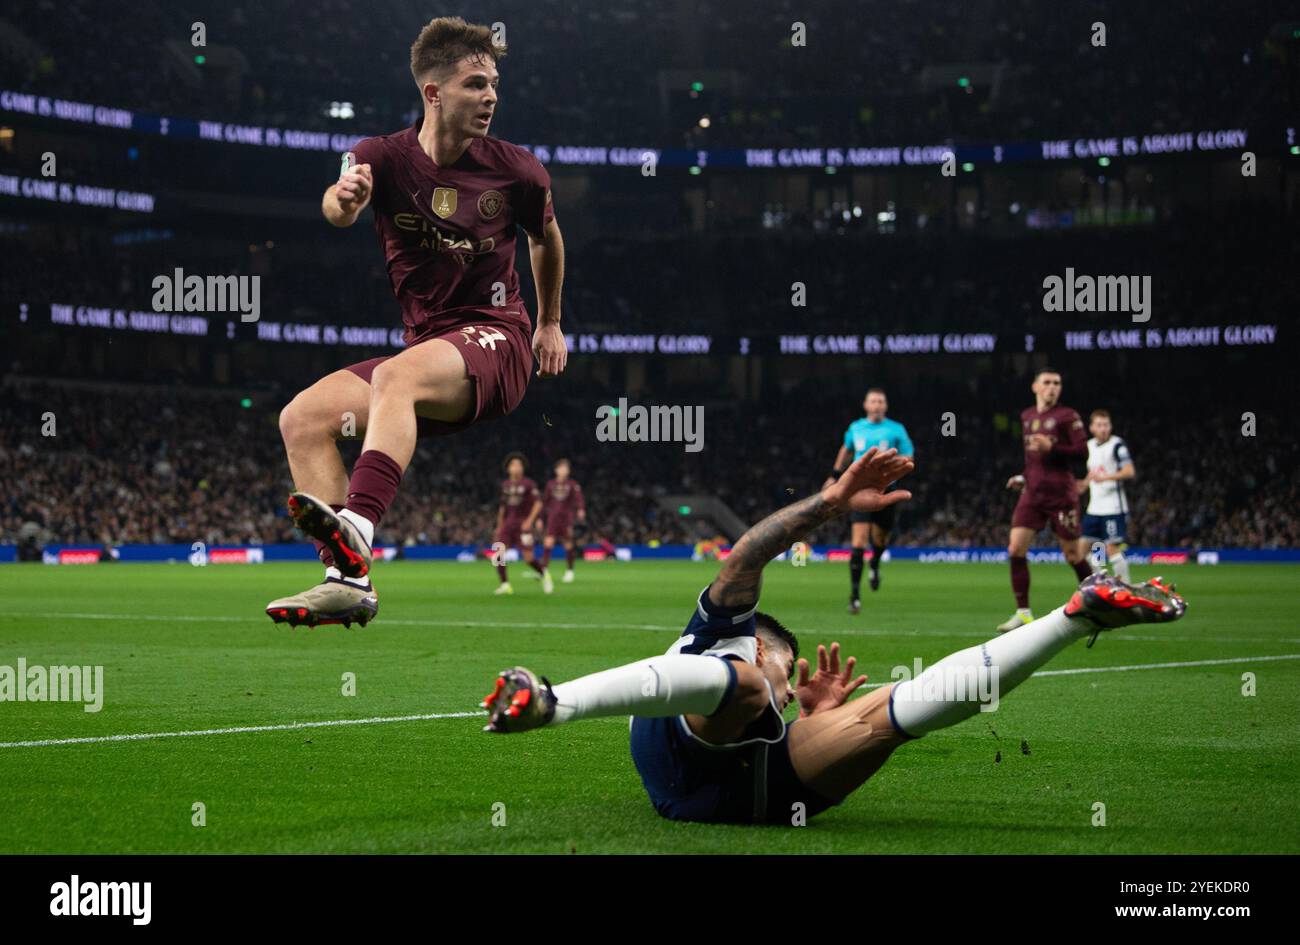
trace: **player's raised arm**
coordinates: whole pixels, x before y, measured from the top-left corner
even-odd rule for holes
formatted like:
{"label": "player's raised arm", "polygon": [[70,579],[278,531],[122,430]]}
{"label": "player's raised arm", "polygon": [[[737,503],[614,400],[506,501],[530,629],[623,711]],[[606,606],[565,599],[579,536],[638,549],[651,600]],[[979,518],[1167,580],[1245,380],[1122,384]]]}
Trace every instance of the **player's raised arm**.
{"label": "player's raised arm", "polygon": [[564,274],[564,242],[557,222],[552,218],[544,225],[540,238],[528,233],[530,262],[537,294],[537,326],[534,336],[533,347],[540,377],[555,377],[563,371],[567,362],[567,347],[560,327],[561,313],[561,297]]}
{"label": "player's raised arm", "polygon": [[369,203],[373,192],[373,180],[371,164],[361,164],[347,170],[336,183],[327,188],[322,199],[322,212],[327,221],[338,227],[350,227]]}
{"label": "player's raised arm", "polygon": [[708,599],[718,606],[738,610],[753,606],[758,600],[763,568],[775,557],[822,524],[849,511],[866,512],[875,511],[911,498],[911,493],[903,489],[886,494],[887,487],[913,469],[913,461],[892,449],[881,451],[873,447],[857,460],[833,483],[817,494],[773,513],[746,532],[733,548],[718,576],[710,586]]}

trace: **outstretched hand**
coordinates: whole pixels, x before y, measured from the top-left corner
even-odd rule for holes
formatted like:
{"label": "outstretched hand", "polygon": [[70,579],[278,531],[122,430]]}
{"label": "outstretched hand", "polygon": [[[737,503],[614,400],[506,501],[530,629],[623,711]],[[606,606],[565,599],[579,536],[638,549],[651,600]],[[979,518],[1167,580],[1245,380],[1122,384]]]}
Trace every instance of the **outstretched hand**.
{"label": "outstretched hand", "polygon": [[810,679],[808,674],[809,664],[806,659],[799,659],[796,694],[800,707],[801,717],[834,708],[844,703],[852,693],[867,682],[868,678],[865,674],[853,679],[853,672],[856,662],[855,657],[849,657],[841,673],[840,664],[840,644],[836,642],[831,645],[829,653],[824,645],[818,645],[818,669]]}
{"label": "outstretched hand", "polygon": [[906,490],[884,491],[893,483],[914,469],[912,458],[899,455],[895,447],[882,451],[874,446],[852,463],[839,479],[822,490],[822,498],[828,503],[845,511],[862,512],[878,511],[911,498],[912,494]]}

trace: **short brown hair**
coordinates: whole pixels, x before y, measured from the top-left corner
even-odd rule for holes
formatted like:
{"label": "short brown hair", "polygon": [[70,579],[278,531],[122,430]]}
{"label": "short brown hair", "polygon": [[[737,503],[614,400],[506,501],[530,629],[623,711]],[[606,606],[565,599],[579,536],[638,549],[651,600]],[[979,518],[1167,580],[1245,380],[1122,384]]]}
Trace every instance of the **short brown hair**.
{"label": "short brown hair", "polygon": [[1094,409],[1090,415],[1090,421],[1099,418],[1111,419],[1108,410],[1102,409]]}
{"label": "short brown hair", "polygon": [[866,395],[867,397],[874,393],[878,393],[882,396],[887,396],[883,388],[877,387],[872,387],[867,390]]}
{"label": "short brown hair", "polygon": [[492,28],[487,26],[467,23],[462,17],[437,17],[424,26],[411,48],[410,68],[417,85],[421,87],[431,74],[443,75],[468,55],[489,56],[495,63],[506,56],[506,45],[494,43]]}

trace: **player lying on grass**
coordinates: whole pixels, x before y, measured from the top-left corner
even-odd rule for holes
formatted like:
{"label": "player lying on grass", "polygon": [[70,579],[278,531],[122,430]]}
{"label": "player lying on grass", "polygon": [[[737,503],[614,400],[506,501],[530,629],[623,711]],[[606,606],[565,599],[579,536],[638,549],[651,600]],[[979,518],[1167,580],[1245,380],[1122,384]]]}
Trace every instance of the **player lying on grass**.
{"label": "player lying on grass", "polygon": [[[1103,573],[1087,577],[1066,605],[1017,629],[947,657],[908,681],[882,687],[857,700],[847,700],[867,679],[853,676],[853,658],[840,665],[838,644],[818,648],[818,670],[809,678],[807,661],[798,658],[798,640],[775,618],[756,611],[763,567],[821,524],[850,511],[868,512],[911,498],[907,490],[885,491],[914,465],[895,451],[871,449],[822,492],[776,512],[748,531],[733,549],[716,579],[701,594],[689,625],[666,654],[554,686],[523,667],[503,671],[483,706],[489,709],[488,732],[510,733],[600,716],[631,715],[631,752],[649,797],[660,815],[673,819],[710,822],[793,822],[839,804],[876,772],[899,745],[938,729],[955,725],[1013,689],[1063,648],[1083,637],[1131,623],[1175,621],[1186,611],[1183,600],[1157,580],[1135,587]],[[787,726],[781,711],[797,699],[801,717]],[[976,677],[993,683],[991,688],[967,685]]]}

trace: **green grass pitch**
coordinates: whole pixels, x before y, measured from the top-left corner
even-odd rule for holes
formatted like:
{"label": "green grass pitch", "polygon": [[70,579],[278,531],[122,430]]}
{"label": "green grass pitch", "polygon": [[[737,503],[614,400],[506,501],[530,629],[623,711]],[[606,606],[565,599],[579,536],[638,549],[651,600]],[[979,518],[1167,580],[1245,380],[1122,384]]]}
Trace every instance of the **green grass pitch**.
{"label": "green grass pitch", "polygon": [[[689,825],[662,821],[647,802],[628,754],[626,719],[600,719],[508,738],[481,734],[482,718],[451,716],[473,710],[499,669],[519,663],[561,680],[662,652],[684,625],[716,565],[684,562],[589,563],[549,598],[514,565],[514,597],[491,597],[495,579],[488,564],[398,562],[375,567],[382,615],[366,629],[275,627],[261,612],[266,601],[312,583],[320,569],[304,563],[251,566],[128,565],[84,567],[0,566],[0,664],[104,666],[104,709],[88,714],[78,703],[0,703],[0,852],[110,853],[115,852],[708,852],[1297,853],[1300,844],[1300,632],[1294,610],[1297,569],[1283,565],[1166,568],[1191,603],[1182,623],[1105,634],[1092,650],[1076,644],[1003,701],[1000,709],[901,748],[879,774],[845,804],[799,827]],[[987,637],[1012,608],[1005,566],[887,563],[882,588],[855,618],[845,613],[846,565],[770,566],[761,605],[798,631],[805,651],[838,638],[876,683],[920,656],[926,663]],[[14,742],[424,715],[447,718],[12,748]],[[1033,600],[1040,613],[1064,601],[1073,584],[1067,567],[1033,565]],[[205,804],[206,826],[192,825],[194,803]],[[342,694],[344,673],[356,674],[356,695]],[[1255,674],[1255,695],[1243,695],[1243,673]],[[1118,670],[1160,662],[1205,665]],[[1105,804],[1105,826],[1093,826],[1096,803]]]}

